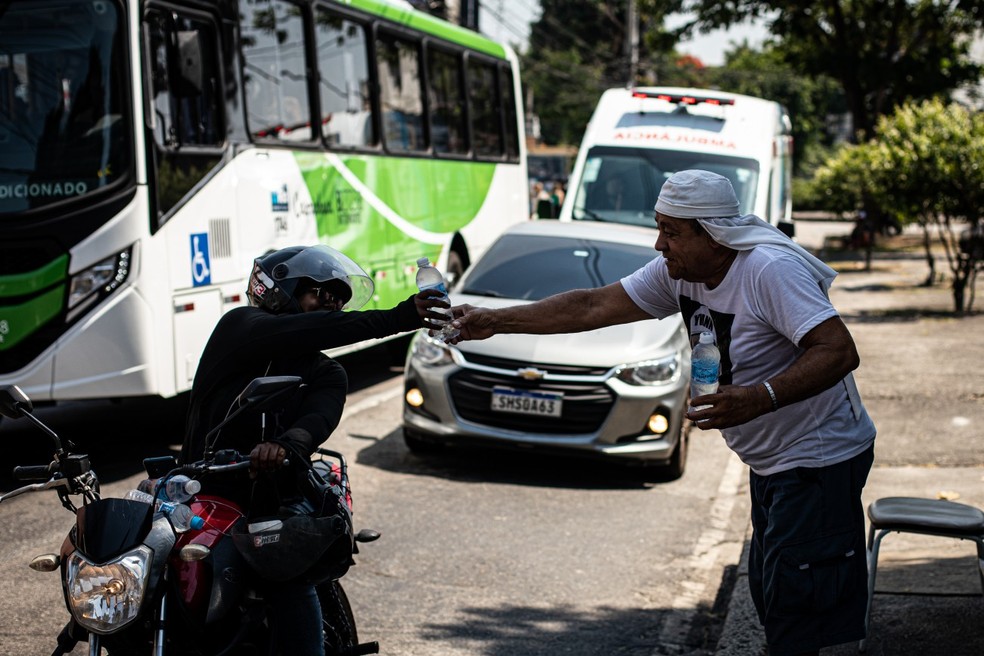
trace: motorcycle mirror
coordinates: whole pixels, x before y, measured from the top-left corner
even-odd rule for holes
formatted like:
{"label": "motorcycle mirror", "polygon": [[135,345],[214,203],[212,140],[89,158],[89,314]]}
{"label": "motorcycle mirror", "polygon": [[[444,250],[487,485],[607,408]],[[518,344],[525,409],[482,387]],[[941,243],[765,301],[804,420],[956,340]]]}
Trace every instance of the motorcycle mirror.
{"label": "motorcycle mirror", "polygon": [[253,379],[239,395],[236,400],[234,405],[238,406],[235,410],[227,415],[225,419],[207,433],[204,440],[206,445],[205,453],[207,458],[211,456],[221,429],[246,409],[265,411],[281,403],[284,397],[298,389],[303,384],[303,378],[296,376],[270,376]]}
{"label": "motorcycle mirror", "polygon": [[33,405],[25,393],[16,385],[4,386],[0,388],[0,415],[9,418],[20,418],[25,412],[31,412],[33,409]]}
{"label": "motorcycle mirror", "polygon": [[237,405],[246,406],[254,410],[265,411],[279,403],[284,395],[297,389],[303,381],[302,377],[294,376],[272,376],[253,379],[237,399]]}

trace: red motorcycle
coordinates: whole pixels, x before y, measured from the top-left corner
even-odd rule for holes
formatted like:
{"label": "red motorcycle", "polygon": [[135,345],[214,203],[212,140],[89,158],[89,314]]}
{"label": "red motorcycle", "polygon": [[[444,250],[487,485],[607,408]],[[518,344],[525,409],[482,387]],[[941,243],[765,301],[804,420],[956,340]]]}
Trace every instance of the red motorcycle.
{"label": "red motorcycle", "polygon": [[[265,560],[288,568],[295,559],[281,558],[275,549],[291,539],[292,526],[308,537],[306,557],[315,552],[317,564],[307,575],[318,577],[316,589],[321,605],[325,654],[335,656],[379,653],[378,642],[359,643],[354,615],[339,580],[353,563],[358,543],[374,541],[380,535],[371,529],[353,532],[350,484],[345,460],[341,453],[319,448],[307,480],[323,503],[314,514],[252,522],[238,505],[222,497],[197,493],[198,485],[185,486],[193,492],[176,501],[160,494],[176,476],[191,481],[248,470],[249,458],[225,449],[198,462],[179,467],[172,456],[144,460],[148,480],[124,499],[100,497],[98,479],[86,455],[69,452],[55,433],[32,414],[32,403],[18,387],[0,387],[0,415],[26,418],[51,437],[56,451],[49,465],[14,467],[14,479],[34,482],[0,496],[0,503],[24,493],[53,489],[77,518],[58,554],[37,555],[29,565],[37,571],[60,571],[64,598],[71,618],[58,636],[53,656],[69,654],[79,642],[88,641],[90,656],[98,656],[105,649],[114,656],[145,654],[197,654],[211,656],[233,654],[276,656],[268,605],[261,592],[264,586],[252,565]],[[299,377],[257,378],[241,393],[234,408],[215,431],[246,409],[265,413],[303,385]],[[78,507],[71,497],[82,498]]]}

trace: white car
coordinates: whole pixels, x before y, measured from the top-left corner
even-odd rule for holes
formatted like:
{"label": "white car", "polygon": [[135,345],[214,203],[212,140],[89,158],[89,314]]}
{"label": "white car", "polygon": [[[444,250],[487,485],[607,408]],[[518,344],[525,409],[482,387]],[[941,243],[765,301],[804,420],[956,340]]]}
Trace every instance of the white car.
{"label": "white car", "polygon": [[[665,478],[678,478],[685,470],[687,447],[684,414],[687,406],[690,371],[690,340],[679,314],[663,320],[647,320],[581,333],[557,335],[498,335],[488,339],[449,346],[420,331],[413,339],[406,361],[403,428],[405,443],[413,452],[424,453],[446,446],[464,444],[529,447],[604,458],[616,462],[656,467]],[[615,282],[659,255],[654,249],[656,231],[651,228],[593,222],[532,221],[509,228],[456,283],[451,295],[453,304],[499,307],[528,303],[569,289],[599,287]]]}

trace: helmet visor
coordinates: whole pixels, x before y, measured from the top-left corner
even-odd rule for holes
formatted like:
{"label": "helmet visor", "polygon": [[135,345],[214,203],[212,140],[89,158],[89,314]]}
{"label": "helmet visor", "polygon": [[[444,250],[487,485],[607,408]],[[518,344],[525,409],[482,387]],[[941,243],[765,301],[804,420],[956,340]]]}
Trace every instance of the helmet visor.
{"label": "helmet visor", "polygon": [[346,255],[326,245],[317,245],[305,249],[274,268],[274,277],[279,279],[288,278],[308,278],[318,283],[325,283],[336,280],[345,283],[351,291],[351,296],[341,309],[354,310],[361,308],[374,294],[374,285],[368,274],[356,263]]}

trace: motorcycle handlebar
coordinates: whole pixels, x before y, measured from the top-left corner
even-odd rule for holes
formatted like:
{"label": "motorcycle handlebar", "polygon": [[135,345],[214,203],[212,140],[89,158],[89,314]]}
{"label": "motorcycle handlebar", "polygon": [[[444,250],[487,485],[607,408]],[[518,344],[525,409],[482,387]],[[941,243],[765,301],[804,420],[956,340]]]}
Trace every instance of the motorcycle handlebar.
{"label": "motorcycle handlebar", "polygon": [[14,480],[26,482],[31,481],[47,481],[51,475],[50,465],[39,465],[35,466],[14,466],[12,476]]}
{"label": "motorcycle handlebar", "polygon": [[[176,469],[171,474],[184,474],[188,475],[210,473],[227,473],[249,469],[251,464],[248,457],[235,458],[236,461],[225,464],[197,463]],[[290,460],[285,457],[282,466],[290,466]]]}

